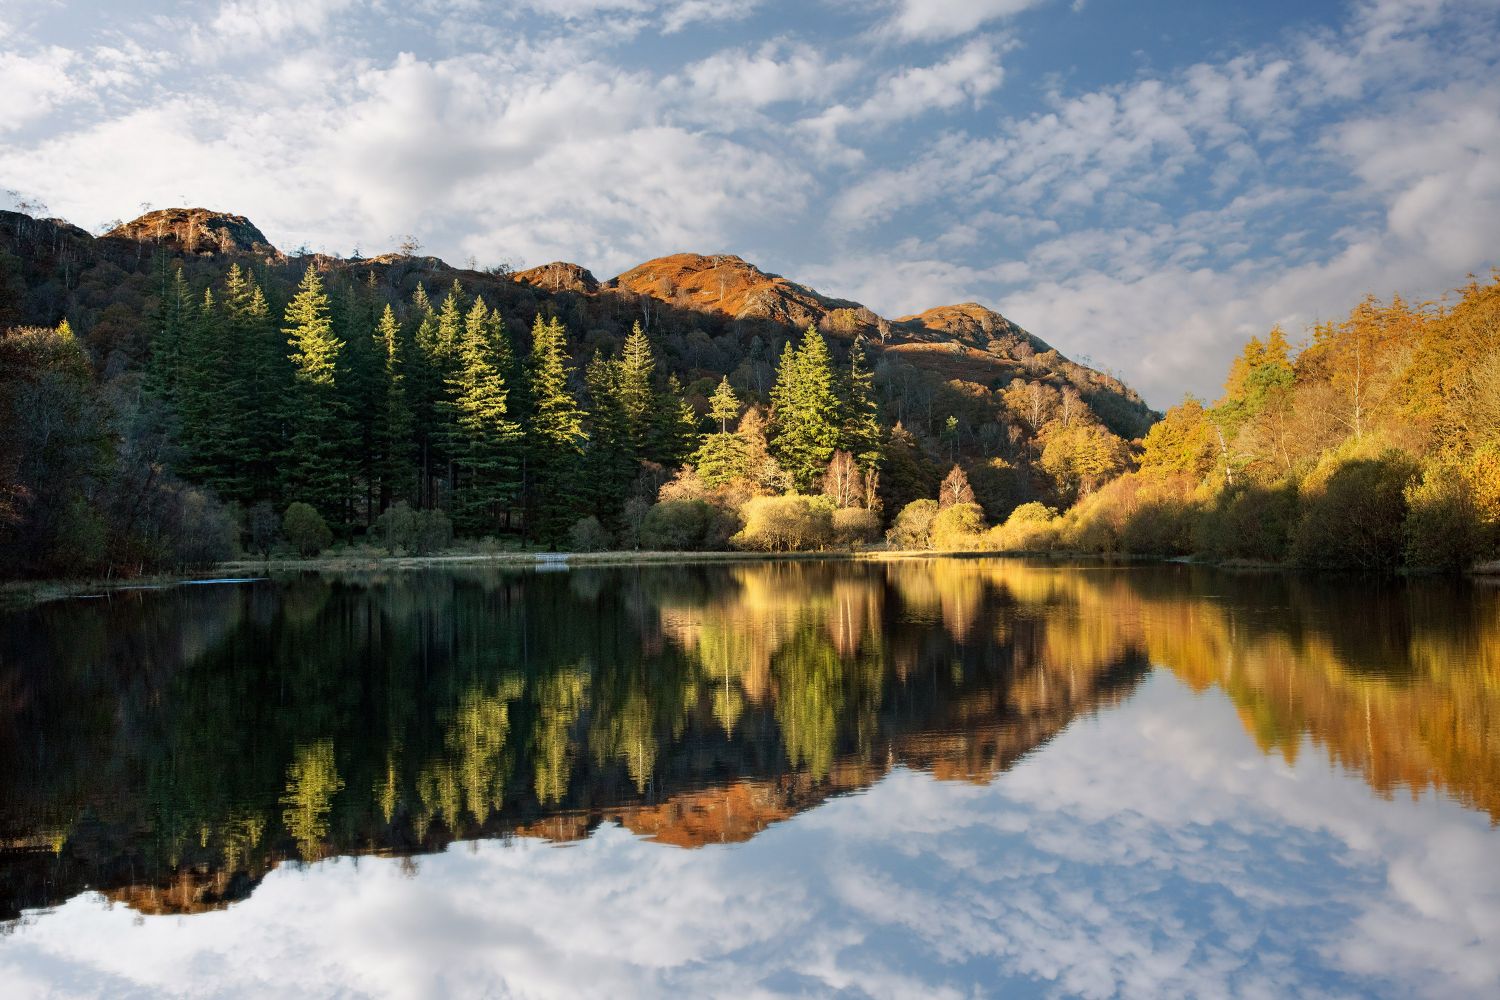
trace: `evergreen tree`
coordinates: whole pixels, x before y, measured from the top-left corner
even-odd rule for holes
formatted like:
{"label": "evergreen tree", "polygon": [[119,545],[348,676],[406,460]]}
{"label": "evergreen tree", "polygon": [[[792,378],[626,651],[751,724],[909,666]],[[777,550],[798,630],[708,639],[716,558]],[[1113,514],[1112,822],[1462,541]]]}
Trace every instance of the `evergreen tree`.
{"label": "evergreen tree", "polygon": [[381,405],[373,436],[376,472],[379,482],[379,505],[383,511],[395,500],[406,499],[414,486],[413,453],[413,417],[407,393],[400,325],[391,306],[386,304],[375,332],[377,352],[383,359]]}
{"label": "evergreen tree", "polygon": [[603,523],[617,527],[625,498],[638,467],[630,434],[630,428],[620,390],[620,364],[597,355],[585,371],[585,381],[590,401],[585,428],[588,436],[584,465],[584,477],[591,510]]}
{"label": "evergreen tree", "polygon": [[652,443],[647,457],[666,466],[677,466],[687,461],[699,444],[698,416],[687,399],[679,379],[675,374],[668,376],[666,387],[654,396]]}
{"label": "evergreen tree", "polygon": [[556,317],[544,322],[539,314],[532,329],[533,343],[529,369],[528,484],[533,535],[553,546],[563,538],[584,507],[581,471],[585,436],[584,413],[569,388],[570,371],[565,329]]}
{"label": "evergreen tree", "polygon": [[882,462],[883,431],[879,419],[879,409],[874,395],[873,374],[868,365],[867,354],[862,337],[855,340],[850,350],[844,424],[840,448],[851,453],[859,467],[866,472],[877,470]]}
{"label": "evergreen tree", "polygon": [[440,467],[441,444],[439,440],[440,418],[438,406],[446,389],[445,365],[439,339],[437,314],[423,285],[418,283],[412,299],[412,309],[417,321],[411,360],[409,385],[420,474],[419,505],[430,508],[436,505],[435,470]]}
{"label": "evergreen tree", "polygon": [[512,366],[512,353],[499,315],[490,311],[482,297],[478,297],[467,314],[457,348],[457,370],[448,383],[450,401],[444,404],[450,414],[451,424],[447,449],[455,465],[454,513],[456,522],[463,531],[479,534],[499,527],[519,493],[522,431],[511,410],[508,379]]}
{"label": "evergreen tree", "polygon": [[205,290],[200,303],[187,324],[182,340],[176,391],[176,408],[180,421],[182,444],[185,455],[181,470],[188,478],[207,485],[225,497],[237,497],[236,458],[230,440],[236,414],[228,404],[233,393],[233,375],[225,347],[225,318],[211,288]]}
{"label": "evergreen tree", "polygon": [[657,401],[655,390],[655,360],[650,342],[637,321],[623,344],[619,365],[617,394],[627,422],[633,455],[638,460],[661,460],[653,453],[654,435],[659,426],[655,413]]}
{"label": "evergreen tree", "polygon": [[734,480],[748,477],[748,450],[742,437],[728,428],[739,418],[740,403],[725,375],[710,400],[710,417],[717,423],[719,430],[705,437],[693,460],[700,478],[710,487],[718,487]]}
{"label": "evergreen tree", "polygon": [[337,383],[344,344],[334,335],[327,294],[314,266],[309,265],[295,295],[285,309],[283,331],[292,350],[293,384],[286,421],[291,430],[285,465],[287,480],[286,496],[310,504],[332,522],[345,522],[347,515],[350,443]]}
{"label": "evergreen tree", "polygon": [[801,346],[794,349],[789,342],[783,353],[771,399],[771,447],[796,489],[804,493],[815,489],[837,446],[844,423],[841,406],[834,389],[834,381],[827,344],[816,329],[809,326],[804,334]]}
{"label": "evergreen tree", "polygon": [[153,322],[153,330],[147,374],[147,387],[156,398],[172,406],[177,402],[177,382],[181,360],[182,342],[196,312],[196,305],[180,264],[168,274],[166,255],[158,255],[158,271],[160,290]]}

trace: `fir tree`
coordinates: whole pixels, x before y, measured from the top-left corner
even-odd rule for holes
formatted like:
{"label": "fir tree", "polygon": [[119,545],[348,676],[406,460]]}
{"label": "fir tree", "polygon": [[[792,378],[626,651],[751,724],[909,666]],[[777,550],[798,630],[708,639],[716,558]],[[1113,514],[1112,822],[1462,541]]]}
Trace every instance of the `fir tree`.
{"label": "fir tree", "polygon": [[634,456],[637,460],[651,459],[660,460],[653,453],[653,435],[658,426],[655,416],[656,398],[654,385],[655,373],[655,360],[650,342],[637,321],[633,326],[622,348],[619,365],[617,394],[628,424],[630,440]]}
{"label": "fir tree", "polygon": [[693,458],[699,476],[709,487],[717,487],[735,480],[748,477],[748,450],[743,439],[738,433],[731,431],[730,427],[739,417],[740,403],[725,375],[710,400],[710,416],[718,425],[719,430],[706,436]]}
{"label": "fir tree", "polygon": [[584,506],[581,472],[585,436],[584,413],[569,388],[570,369],[564,327],[555,317],[545,322],[539,314],[535,322],[529,372],[528,470],[532,532],[540,539],[553,546],[562,539]]}
{"label": "fir tree", "polygon": [[292,350],[293,385],[287,419],[291,431],[286,463],[287,495],[311,504],[331,521],[344,522],[347,514],[350,445],[337,381],[344,344],[333,333],[327,294],[313,265],[309,265],[295,295],[285,310],[283,331]]}
{"label": "fir tree", "polygon": [[789,342],[783,353],[771,399],[771,448],[798,491],[807,492],[815,489],[838,444],[843,423],[842,408],[836,394],[827,344],[816,329],[809,326],[804,334],[801,346],[795,350]]}
{"label": "fir tree", "polygon": [[881,464],[883,433],[879,418],[879,409],[874,395],[873,374],[869,367],[863,337],[855,339],[850,351],[845,407],[845,421],[842,431],[840,448],[851,453],[859,467],[866,472],[877,470]]}
{"label": "fir tree", "polygon": [[490,312],[482,297],[478,297],[467,314],[457,348],[457,370],[448,383],[450,401],[444,404],[451,418],[448,447],[455,466],[454,515],[460,529],[477,534],[499,527],[520,490],[520,452],[523,433],[510,408],[508,377],[513,365],[511,350],[499,314]]}
{"label": "fir tree", "polygon": [[637,469],[637,461],[631,439],[630,428],[620,391],[620,364],[596,355],[584,373],[590,401],[585,428],[588,436],[583,472],[591,509],[601,522],[618,528],[623,504]]}
{"label": "fir tree", "polygon": [[147,387],[156,398],[169,405],[177,403],[177,382],[181,359],[182,341],[196,313],[196,305],[181,266],[176,267],[168,276],[166,255],[158,256],[160,288],[154,320],[147,375]]}
{"label": "fir tree", "polygon": [[383,358],[381,404],[374,432],[375,469],[379,482],[379,505],[383,510],[395,500],[406,499],[413,485],[412,452],[413,418],[407,395],[400,327],[392,307],[386,304],[375,332],[376,353]]}

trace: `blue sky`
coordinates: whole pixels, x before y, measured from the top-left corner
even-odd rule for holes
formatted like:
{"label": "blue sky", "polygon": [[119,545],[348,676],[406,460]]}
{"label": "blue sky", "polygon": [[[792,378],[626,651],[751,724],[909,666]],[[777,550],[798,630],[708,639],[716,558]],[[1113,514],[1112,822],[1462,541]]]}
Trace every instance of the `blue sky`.
{"label": "blue sky", "polygon": [[1342,314],[1366,292],[1431,298],[1500,262],[1500,0],[1206,3],[1117,0],[598,0],[225,0],[197,3],[0,1],[0,186],[90,229],[153,207],[190,203],[246,214],[282,247],[378,253],[409,233],[453,263],[578,261],[605,278],[647,258],[678,251],[729,252],[893,316],[970,298],[994,307],[1063,350],[1123,375],[1160,407],[1191,391],[1211,398],[1242,339],[1280,322],[1298,337],[1310,322]]}

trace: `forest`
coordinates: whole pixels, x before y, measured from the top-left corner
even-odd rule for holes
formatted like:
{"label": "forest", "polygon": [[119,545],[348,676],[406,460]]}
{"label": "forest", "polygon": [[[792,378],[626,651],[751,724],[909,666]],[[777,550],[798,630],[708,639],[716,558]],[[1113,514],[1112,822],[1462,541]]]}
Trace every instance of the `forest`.
{"label": "forest", "polygon": [[998,315],[968,303],[893,322],[727,258],[665,257],[602,285],[576,265],[456,270],[415,250],[368,259],[280,253],[242,218],[171,209],[94,237],[58,221],[0,212],[0,413],[13,431],[0,440],[0,577],[127,576],[246,557],[312,556],[333,549],[370,555],[519,549],[792,551],[879,546],[949,551],[1070,552],[1211,558],[1345,569],[1463,569],[1500,555],[1500,278],[1471,282],[1452,303],[1366,302],[1294,346],[1280,329],[1246,344],[1214,405],[1189,398],[1161,418],[1117,379],[1072,362]]}

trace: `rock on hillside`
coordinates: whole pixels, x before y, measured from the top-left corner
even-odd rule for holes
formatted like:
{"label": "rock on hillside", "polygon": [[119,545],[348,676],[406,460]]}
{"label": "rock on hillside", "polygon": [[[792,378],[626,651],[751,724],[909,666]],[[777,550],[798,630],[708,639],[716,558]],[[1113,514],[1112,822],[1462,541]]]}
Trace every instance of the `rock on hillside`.
{"label": "rock on hillside", "polygon": [[685,309],[722,314],[734,319],[763,319],[799,328],[820,324],[831,312],[840,309],[859,309],[858,303],[828,298],[807,287],[761,270],[737,256],[682,253],[650,260],[618,276],[610,285]]}
{"label": "rock on hillside", "polygon": [[571,291],[583,294],[595,294],[600,288],[599,282],[589,270],[574,263],[558,261],[517,272],[513,276],[515,281],[550,292]]}
{"label": "rock on hillside", "polygon": [[147,213],[106,233],[104,237],[170,244],[183,252],[203,254],[240,252],[282,256],[259,229],[245,217],[198,208],[167,208]]}

